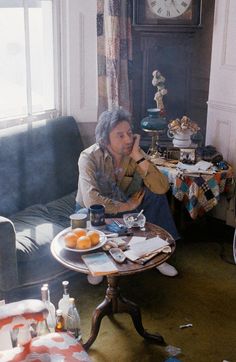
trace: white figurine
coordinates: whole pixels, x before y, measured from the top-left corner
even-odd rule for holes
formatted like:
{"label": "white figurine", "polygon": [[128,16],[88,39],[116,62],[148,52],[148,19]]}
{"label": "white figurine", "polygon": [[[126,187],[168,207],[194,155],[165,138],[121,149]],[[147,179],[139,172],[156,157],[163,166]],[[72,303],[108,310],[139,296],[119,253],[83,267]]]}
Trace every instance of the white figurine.
{"label": "white figurine", "polygon": [[165,87],[164,82],[165,84],[165,79],[158,70],[154,70],[152,74],[153,77],[152,81],[152,85],[156,87],[157,87],[157,92],[155,93],[154,100],[156,101],[157,107],[158,108],[159,108],[161,113],[163,113],[165,112],[165,108],[163,102],[163,96],[167,94],[167,90]]}

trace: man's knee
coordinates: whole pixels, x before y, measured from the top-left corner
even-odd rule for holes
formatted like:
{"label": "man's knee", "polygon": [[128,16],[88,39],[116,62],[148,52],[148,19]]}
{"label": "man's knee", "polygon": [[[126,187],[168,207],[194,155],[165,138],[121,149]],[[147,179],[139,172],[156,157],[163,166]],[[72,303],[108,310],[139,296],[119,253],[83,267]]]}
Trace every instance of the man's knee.
{"label": "man's knee", "polygon": [[143,203],[154,205],[155,204],[161,205],[166,204],[168,204],[168,202],[166,194],[156,194],[147,189],[145,191],[145,195],[143,201]]}

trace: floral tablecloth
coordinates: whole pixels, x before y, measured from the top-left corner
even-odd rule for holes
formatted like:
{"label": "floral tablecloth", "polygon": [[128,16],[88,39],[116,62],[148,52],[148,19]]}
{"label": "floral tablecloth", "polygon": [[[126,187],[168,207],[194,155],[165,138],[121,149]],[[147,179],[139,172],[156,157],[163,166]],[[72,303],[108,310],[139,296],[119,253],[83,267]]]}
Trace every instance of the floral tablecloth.
{"label": "floral tablecloth", "polygon": [[179,171],[175,168],[158,166],[161,172],[165,174],[168,178],[171,186],[173,196],[177,199],[183,202],[193,220],[212,209],[219,201],[221,193],[229,193],[233,182],[233,171],[231,167],[227,170],[221,170],[211,175],[201,174],[195,176],[193,175],[190,176]]}

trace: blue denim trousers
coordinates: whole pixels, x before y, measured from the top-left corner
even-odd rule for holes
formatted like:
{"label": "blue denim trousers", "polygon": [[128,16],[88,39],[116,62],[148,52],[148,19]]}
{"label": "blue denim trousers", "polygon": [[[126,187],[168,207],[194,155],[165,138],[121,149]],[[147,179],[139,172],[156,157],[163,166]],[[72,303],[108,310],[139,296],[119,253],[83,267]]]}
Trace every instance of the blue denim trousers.
{"label": "blue denim trousers", "polygon": [[[145,194],[142,202],[137,209],[132,211],[140,212],[143,208],[145,217],[146,217],[146,221],[152,223],[161,227],[170,233],[175,240],[179,239],[180,237],[175,224],[168,202],[166,195],[159,195],[152,192],[147,188],[145,188]],[[75,213],[88,213],[88,209],[82,208],[77,202]],[[122,217],[123,213],[120,213],[115,215],[106,215],[106,217]]]}

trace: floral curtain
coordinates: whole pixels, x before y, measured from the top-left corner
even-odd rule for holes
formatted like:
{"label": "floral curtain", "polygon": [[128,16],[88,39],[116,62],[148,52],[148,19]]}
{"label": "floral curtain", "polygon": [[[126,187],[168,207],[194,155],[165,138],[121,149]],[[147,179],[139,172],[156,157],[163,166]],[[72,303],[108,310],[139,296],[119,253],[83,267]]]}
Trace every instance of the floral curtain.
{"label": "floral curtain", "polygon": [[98,110],[99,114],[103,111],[111,108],[115,106],[121,106],[125,109],[131,112],[132,108],[131,87],[132,83],[131,78],[132,53],[131,30],[131,0],[97,0],[97,42],[98,64]]}

